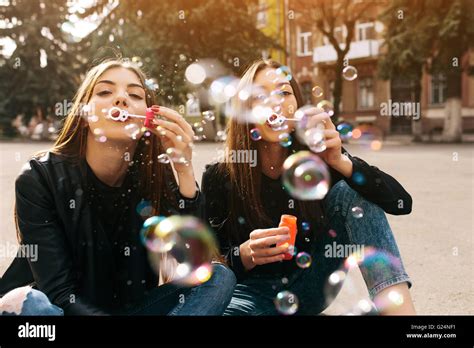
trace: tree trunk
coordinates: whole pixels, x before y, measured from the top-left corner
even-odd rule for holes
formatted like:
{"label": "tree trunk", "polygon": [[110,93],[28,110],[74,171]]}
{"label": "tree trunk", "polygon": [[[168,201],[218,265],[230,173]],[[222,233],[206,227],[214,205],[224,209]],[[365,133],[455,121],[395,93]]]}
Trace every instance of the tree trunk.
{"label": "tree trunk", "polygon": [[445,117],[442,138],[442,142],[461,142],[462,138],[462,111],[461,88],[462,72],[457,69],[454,71],[447,74],[447,99],[445,103]]}
{"label": "tree trunk", "polygon": [[412,118],[412,127],[413,141],[416,142],[421,142],[422,140],[422,135],[421,102],[421,90],[422,88],[421,83],[422,75],[420,74],[414,81],[414,99],[413,101],[419,105],[420,105],[420,109],[419,107],[420,113],[419,118],[415,120],[415,119]]}
{"label": "tree trunk", "polygon": [[342,95],[342,73],[344,60],[344,56],[338,56],[337,62],[336,63],[335,76],[333,96],[334,100],[334,110],[333,123],[337,124],[339,116],[340,112],[340,108],[339,108]]}
{"label": "tree trunk", "polygon": [[445,103],[445,119],[443,132],[442,137],[442,142],[461,142],[462,138],[462,107],[461,98],[449,98]]}

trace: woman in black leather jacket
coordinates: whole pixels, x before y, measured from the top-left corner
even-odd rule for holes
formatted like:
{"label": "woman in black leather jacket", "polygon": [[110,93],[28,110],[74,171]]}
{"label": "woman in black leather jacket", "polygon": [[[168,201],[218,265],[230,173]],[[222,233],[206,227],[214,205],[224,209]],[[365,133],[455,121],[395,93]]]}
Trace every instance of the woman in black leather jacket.
{"label": "woman in black leather jacket", "polygon": [[[157,277],[150,267],[145,249],[139,239],[139,232],[144,219],[135,208],[149,201],[148,215],[199,214],[200,198],[191,163],[193,130],[177,112],[165,107],[154,108],[154,112],[166,118],[153,120],[154,125],[145,130],[141,118],[129,118],[124,123],[111,119],[107,112],[111,107],[117,107],[131,114],[145,115],[145,109],[153,104],[152,93],[146,86],[145,77],[138,67],[124,61],[112,60],[100,64],[90,70],[78,91],[59,137],[51,150],[37,155],[26,164],[16,181],[16,217],[18,234],[22,244],[38,247],[38,260],[24,258],[18,255],[0,281],[0,314],[39,314],[56,315],[127,314],[221,315],[229,302],[236,281],[233,273],[221,264],[215,263],[211,280],[193,288],[179,287],[163,277]],[[179,160],[165,164],[157,158],[169,148]]]}

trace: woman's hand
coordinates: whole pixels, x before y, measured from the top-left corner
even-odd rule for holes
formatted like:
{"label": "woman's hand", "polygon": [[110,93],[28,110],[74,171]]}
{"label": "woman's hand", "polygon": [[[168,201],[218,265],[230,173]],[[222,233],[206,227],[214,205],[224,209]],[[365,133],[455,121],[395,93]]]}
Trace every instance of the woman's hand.
{"label": "woman's hand", "polygon": [[169,108],[161,106],[152,108],[156,116],[163,116],[167,119],[154,119],[153,123],[158,126],[156,129],[150,128],[149,130],[160,138],[162,144],[165,150],[173,148],[181,152],[185,160],[182,164],[179,161],[171,162],[178,175],[178,183],[181,194],[186,197],[191,198],[195,196],[196,192],[196,187],[192,164],[192,149],[191,145],[194,137],[194,132],[190,126],[179,113]]}
{"label": "woman's hand", "polygon": [[[155,134],[160,137],[164,149],[174,148],[182,152],[185,159],[190,163],[192,158],[192,150],[190,145],[193,141],[194,133],[191,126],[187,123],[181,115],[172,109],[161,106],[158,108],[152,108],[156,116],[163,116],[167,119],[154,119],[153,122],[157,127],[156,129],[149,129]],[[185,170],[186,164],[182,163],[173,163],[174,167],[179,173],[180,170]]]}
{"label": "woman's hand", "polygon": [[243,264],[247,271],[249,271],[257,265],[261,265],[275,262],[283,260],[285,254],[289,249],[289,245],[285,244],[277,247],[276,244],[290,240],[289,229],[286,227],[278,227],[280,228],[258,229],[250,233],[250,239],[240,245],[240,256]]}
{"label": "woman's hand", "polygon": [[339,133],[336,128],[329,115],[320,108],[312,108],[305,111],[305,114],[311,117],[308,123],[308,128],[317,126],[319,124],[323,124],[324,128],[323,132],[325,140],[326,150],[318,154],[327,164],[348,178],[352,175],[352,163],[348,157],[342,154],[342,142]]}

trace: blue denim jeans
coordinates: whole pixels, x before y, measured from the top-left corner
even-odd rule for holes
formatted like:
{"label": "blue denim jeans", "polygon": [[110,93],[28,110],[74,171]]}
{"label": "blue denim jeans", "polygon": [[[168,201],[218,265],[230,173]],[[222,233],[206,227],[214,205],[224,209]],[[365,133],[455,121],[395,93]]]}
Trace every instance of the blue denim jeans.
{"label": "blue denim jeans", "polygon": [[[262,275],[253,275],[236,285],[232,299],[223,315],[277,315],[274,300],[278,292],[285,290],[291,291],[297,296],[299,303],[298,315],[315,315],[321,313],[328,305],[325,295],[325,288],[329,276],[343,265],[345,257],[325,257],[326,245],[362,245],[365,249],[371,247],[380,252],[389,255],[393,262],[388,263],[382,273],[377,265],[361,263],[359,267],[366,283],[371,299],[383,289],[396,284],[406,282],[411,286],[411,282],[405,271],[396,242],[383,210],[379,207],[363,198],[344,181],[339,181],[329,191],[325,201],[325,210],[329,220],[329,225],[336,233],[335,237],[328,235],[312,245],[311,250],[312,261],[311,266],[305,269],[298,269],[289,276],[285,285],[280,278]],[[361,218],[354,217],[350,210],[354,207],[361,207],[365,215]]]}
{"label": "blue denim jeans", "polygon": [[210,279],[206,282],[198,286],[192,287],[181,287],[171,283],[163,285],[155,289],[142,301],[138,305],[134,306],[129,310],[119,313],[123,315],[143,315],[200,316],[221,316],[231,300],[236,281],[234,273],[228,268],[222,264],[216,263],[213,266],[213,273]]}
{"label": "blue denim jeans", "polygon": [[[127,310],[118,311],[112,314],[121,315],[169,315],[178,316],[195,315],[199,316],[212,315],[216,315],[221,316],[231,300],[232,295],[236,282],[236,278],[232,271],[223,265],[217,263],[213,265],[213,274],[208,281],[198,286],[192,287],[180,287],[170,283],[158,287],[149,293],[143,301]],[[35,289],[31,289],[23,305],[20,315],[64,315],[63,310],[51,303],[45,294]],[[2,312],[0,315],[15,315],[15,313]]]}
{"label": "blue denim jeans", "polygon": [[[59,307],[51,303],[46,295],[40,291],[35,289],[31,288],[26,295],[22,305],[20,314],[18,314],[6,311],[0,311],[0,315],[11,316],[17,315],[26,316],[60,316],[64,315],[63,310]],[[15,288],[12,292],[17,290]]]}

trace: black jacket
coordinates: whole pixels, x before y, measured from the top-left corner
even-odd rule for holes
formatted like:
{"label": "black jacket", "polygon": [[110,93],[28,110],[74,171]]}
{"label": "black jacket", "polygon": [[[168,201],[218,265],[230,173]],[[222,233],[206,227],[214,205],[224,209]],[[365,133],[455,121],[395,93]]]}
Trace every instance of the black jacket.
{"label": "black jacket", "polygon": [[[108,313],[109,308],[115,308],[124,304],[114,302],[114,284],[112,280],[115,272],[112,255],[112,243],[105,233],[104,229],[95,216],[94,207],[88,204],[88,187],[87,164],[85,160],[72,161],[62,156],[56,155],[48,152],[40,158],[32,159],[23,169],[16,181],[16,209],[23,245],[38,245],[37,262],[17,256],[0,280],[0,296],[17,287],[32,284],[47,295],[51,302],[64,309],[66,315],[87,315]],[[134,209],[129,209],[129,225],[134,227],[128,232],[129,260],[127,265],[130,269],[131,278],[127,280],[126,291],[130,292],[129,298],[137,300],[150,289],[158,285],[158,279],[151,270],[147,257],[146,250],[140,241],[139,232],[144,220]],[[196,214],[200,205],[200,193],[193,199],[187,199],[181,196],[171,171],[166,178],[175,199],[183,199],[180,212],[174,211],[164,202],[160,215],[183,214]],[[131,207],[136,207],[141,198],[137,194],[131,196]]]}
{"label": "black jacket", "polygon": [[[275,263],[254,267],[251,272],[246,272],[240,258],[239,251],[239,246],[246,241],[253,228],[268,228],[277,226],[280,219],[281,214],[301,214],[297,211],[288,210],[288,199],[292,198],[283,190],[280,179],[271,179],[263,176],[261,197],[266,213],[273,221],[273,225],[249,226],[243,217],[239,217],[235,222],[230,213],[230,201],[232,185],[228,174],[219,170],[219,163],[207,166],[202,178],[201,192],[205,198],[205,219],[213,229],[220,244],[221,253],[237,277],[239,281],[252,274],[286,274],[297,268],[296,263]],[[366,199],[378,205],[388,214],[399,215],[410,214],[412,207],[412,199],[410,195],[395,178],[358,158],[352,156],[343,149],[353,164],[353,174],[351,178],[346,178],[338,172],[329,167],[331,178],[331,186],[342,180]],[[321,231],[327,231],[327,226],[319,224],[324,220],[324,216],[317,216],[315,210],[314,214],[305,221],[311,221],[311,225]],[[303,240],[303,233],[298,233],[296,244],[299,251],[304,251],[308,244]],[[322,206],[321,214],[324,214],[324,201],[318,201]],[[317,232],[309,236],[313,239],[317,237]],[[302,238],[299,242],[298,238]]]}

